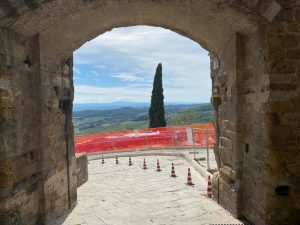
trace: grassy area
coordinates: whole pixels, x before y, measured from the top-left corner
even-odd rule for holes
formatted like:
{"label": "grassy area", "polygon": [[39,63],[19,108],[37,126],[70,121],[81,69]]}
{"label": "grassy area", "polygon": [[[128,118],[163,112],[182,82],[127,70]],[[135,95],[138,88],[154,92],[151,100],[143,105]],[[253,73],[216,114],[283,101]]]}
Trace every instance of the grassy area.
{"label": "grassy area", "polygon": [[[124,107],[124,108],[105,110],[93,110],[77,111],[73,113],[73,117],[74,131],[75,135],[80,135],[114,131],[140,129],[147,128],[149,124],[148,117],[148,108],[136,108]],[[212,105],[208,103],[207,104],[193,105],[173,105],[165,106],[167,125],[185,125],[201,123],[211,123],[214,111]]]}
{"label": "grassy area", "polygon": [[110,125],[104,125],[97,127],[92,128],[88,128],[81,130],[80,130],[77,128],[74,129],[75,135],[92,134],[96,133],[107,132],[123,130],[127,130],[140,129],[147,128],[149,123],[148,121],[126,121],[118,124]]}

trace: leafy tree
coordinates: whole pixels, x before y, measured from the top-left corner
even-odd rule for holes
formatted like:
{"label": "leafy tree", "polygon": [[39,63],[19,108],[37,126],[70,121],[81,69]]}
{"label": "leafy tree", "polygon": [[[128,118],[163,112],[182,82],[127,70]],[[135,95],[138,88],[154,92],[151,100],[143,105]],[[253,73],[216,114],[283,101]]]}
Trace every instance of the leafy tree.
{"label": "leafy tree", "polygon": [[200,119],[197,113],[191,110],[185,110],[178,115],[174,117],[173,122],[174,125],[189,125],[193,124],[201,122],[200,121]]}
{"label": "leafy tree", "polygon": [[156,68],[156,72],[154,78],[152,94],[151,99],[151,105],[149,109],[149,117],[150,121],[149,124],[149,128],[161,127],[165,127],[166,125],[165,115],[164,104],[164,99],[162,81],[162,66],[160,62]]}

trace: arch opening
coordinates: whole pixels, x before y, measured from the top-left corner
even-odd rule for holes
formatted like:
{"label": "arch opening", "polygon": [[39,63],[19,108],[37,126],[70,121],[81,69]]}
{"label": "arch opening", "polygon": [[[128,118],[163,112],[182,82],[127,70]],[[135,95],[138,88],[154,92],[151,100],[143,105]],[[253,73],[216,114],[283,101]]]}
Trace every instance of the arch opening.
{"label": "arch opening", "polygon": [[[148,116],[155,69],[158,63],[163,63],[163,82],[166,126],[179,126],[206,123],[212,123],[212,115],[214,110],[210,103],[211,83],[209,75],[209,58],[208,53],[192,41],[166,29],[146,26],[136,26],[129,28],[119,28],[105,34],[86,44],[75,53],[73,70],[75,82],[74,117],[81,116],[75,120],[75,135],[87,134],[108,131],[127,129],[147,129],[149,124]],[[101,118],[92,117],[92,121],[81,119],[86,115],[77,111],[84,110],[113,110],[119,108],[126,110],[137,110],[127,118],[107,118],[101,122]],[[205,144],[205,140],[198,139],[199,143]],[[213,135],[208,141],[213,142]],[[204,133],[195,136],[203,137]],[[88,111],[88,118],[92,112]],[[111,145],[116,149],[113,143]]]}
{"label": "arch opening", "polygon": [[[297,186],[293,179],[298,177],[296,162],[298,146],[294,142],[298,139],[297,124],[292,121],[298,116],[297,102],[299,94],[298,57],[297,52],[299,47],[298,10],[296,1],[222,1],[216,0],[166,1],[162,0],[148,1],[105,0],[101,1],[54,0],[29,5],[23,1],[0,4],[0,57],[0,92],[1,100],[0,121],[1,166],[2,186],[4,200],[0,202],[1,218],[21,224],[33,224],[48,221],[60,214],[76,203],[76,166],[73,145],[73,129],[71,121],[73,96],[72,75],[72,52],[84,43],[112,28],[142,24],[168,28],[179,33],[199,43],[211,53],[212,102],[216,112],[215,128],[218,136],[216,140],[215,153],[221,155],[218,175],[213,177],[213,192],[220,204],[237,217],[244,217],[255,224],[279,224],[283,223],[295,224],[299,216],[294,213],[298,209],[296,204],[287,205],[281,204],[283,198],[290,202],[296,195]],[[17,163],[27,161],[25,166]]]}
{"label": "arch opening", "polygon": [[[184,110],[192,111],[191,115],[207,116],[209,112],[211,116],[214,109],[210,104],[211,90],[210,66],[208,52],[200,48],[198,44],[188,39],[163,28],[144,26],[119,28],[101,35],[85,44],[74,53],[73,57],[74,87],[75,91],[73,119],[75,132],[75,147],[76,145],[76,134],[87,135],[95,132],[97,136],[92,135],[97,141],[101,138],[102,143],[98,144],[97,148],[104,148],[99,151],[103,153],[105,149],[114,151],[119,157],[115,159],[106,158],[106,154],[104,153],[105,160],[101,160],[103,167],[116,167],[112,164],[116,159],[116,165],[127,163],[127,158],[122,158],[122,142],[130,142],[127,150],[145,150],[153,148],[163,148],[171,150],[175,148],[180,148],[181,141],[179,136],[185,136],[186,127],[174,129],[171,125],[193,125],[192,123],[212,122],[212,118],[207,121],[199,120],[190,122],[189,118],[181,117],[183,124],[179,124],[179,116],[168,115],[172,111]],[[118,105],[115,110],[127,111],[124,107],[134,108],[134,114],[142,114],[148,118],[148,112],[155,68],[160,61],[163,66],[163,83],[168,134],[172,133],[169,140],[161,139],[157,141],[152,141],[160,136],[153,137],[153,132],[158,132],[151,128],[150,136],[147,130],[149,123],[148,119],[141,121],[146,123],[141,127],[131,127],[129,132],[138,136],[138,141],[145,137],[144,143],[133,147],[133,138],[125,140],[125,136],[129,136],[128,129],[122,138],[124,130],[110,134],[123,139],[117,141],[109,137],[111,144],[103,137],[109,132],[107,125],[111,118],[106,117],[105,130],[98,125],[100,117],[96,118],[95,113],[109,112],[113,114],[112,104]],[[194,148],[205,147],[205,133],[209,131],[210,135],[213,131],[212,126],[208,129],[195,127],[193,131],[198,140],[194,140]],[[81,129],[82,133],[77,132],[79,119],[82,127],[88,125],[81,122],[87,118],[95,120],[87,124],[91,125],[96,124],[92,129]],[[217,170],[217,166],[213,159],[212,145],[210,147],[210,169]],[[193,112],[198,107],[209,107],[205,112]],[[167,166],[163,156],[159,161],[165,171]],[[93,100],[94,105],[84,104],[76,105],[76,97],[82,103],[88,103]],[[207,154],[206,150],[201,152],[196,148],[197,157]],[[79,190],[78,197],[82,203],[85,194]],[[92,116],[85,117],[84,111],[80,112],[80,107],[85,109],[89,115],[94,112]],[[193,150],[189,149],[183,150],[177,149],[176,152],[187,153]],[[92,164],[90,178],[96,175]],[[137,101],[136,104],[142,104],[145,106],[136,106],[129,101]],[[113,172],[109,174],[112,180],[117,175]],[[95,182],[93,187],[100,191],[105,189],[100,189]],[[153,165],[146,159],[150,170]],[[140,210],[145,214],[144,207],[140,205]],[[136,165],[140,159],[133,158]],[[129,219],[120,215],[120,220]],[[122,180],[126,180],[127,176],[123,174]],[[107,193],[106,198],[110,198],[111,193]],[[94,141],[85,139],[85,143]],[[89,82],[83,81],[82,78],[90,80]],[[199,103],[210,103],[203,106]],[[122,209],[114,206],[117,211]],[[92,201],[98,201],[96,196]],[[89,151],[93,148],[89,144]],[[173,107],[170,111],[168,106]],[[132,212],[129,208],[127,213]],[[137,204],[140,200],[136,198]],[[79,146],[83,150],[83,145]],[[85,179],[80,176],[80,180]],[[118,126],[114,129],[117,131]],[[163,200],[160,204],[164,204]],[[104,204],[104,208],[108,206]]]}

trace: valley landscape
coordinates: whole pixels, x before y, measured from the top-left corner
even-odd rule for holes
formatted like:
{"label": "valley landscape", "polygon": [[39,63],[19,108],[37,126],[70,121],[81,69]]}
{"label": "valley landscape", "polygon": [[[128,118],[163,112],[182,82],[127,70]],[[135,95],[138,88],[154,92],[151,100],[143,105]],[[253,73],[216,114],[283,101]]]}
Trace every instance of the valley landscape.
{"label": "valley landscape", "polygon": [[[73,120],[75,136],[76,135],[95,134],[96,133],[125,130],[141,129],[148,128],[149,123],[148,114],[149,108],[146,103],[117,103],[108,105],[102,104],[86,105],[74,105]],[[208,123],[212,123],[213,119],[214,109],[210,103],[192,104],[167,104],[165,106],[167,126],[176,126]],[[114,108],[116,104],[119,108]],[[80,110],[88,108],[88,110]]]}

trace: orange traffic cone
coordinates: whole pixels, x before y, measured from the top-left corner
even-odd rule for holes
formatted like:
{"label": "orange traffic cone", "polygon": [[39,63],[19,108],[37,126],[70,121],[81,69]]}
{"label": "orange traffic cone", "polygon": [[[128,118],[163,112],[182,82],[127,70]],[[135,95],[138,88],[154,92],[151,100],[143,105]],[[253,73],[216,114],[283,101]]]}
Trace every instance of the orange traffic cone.
{"label": "orange traffic cone", "polygon": [[145,158],[144,157],[143,168],[143,169],[147,169]]}
{"label": "orange traffic cone", "polygon": [[209,174],[208,179],[207,194],[207,195],[210,199],[212,196],[212,187],[211,178]]}
{"label": "orange traffic cone", "polygon": [[192,181],[191,175],[190,168],[188,168],[188,172],[187,183],[185,184],[192,186],[190,185],[194,185]]}
{"label": "orange traffic cone", "polygon": [[171,177],[177,177],[175,173],[174,164],[173,162],[172,164]]}
{"label": "orange traffic cone", "polygon": [[116,164],[119,164],[118,157],[116,155]]}
{"label": "orange traffic cone", "polygon": [[130,158],[129,156],[129,166],[132,166],[131,156]]}
{"label": "orange traffic cone", "polygon": [[157,171],[160,172],[161,170],[158,158],[157,160]]}
{"label": "orange traffic cone", "polygon": [[104,161],[103,154],[102,156],[102,164],[106,163]]}

